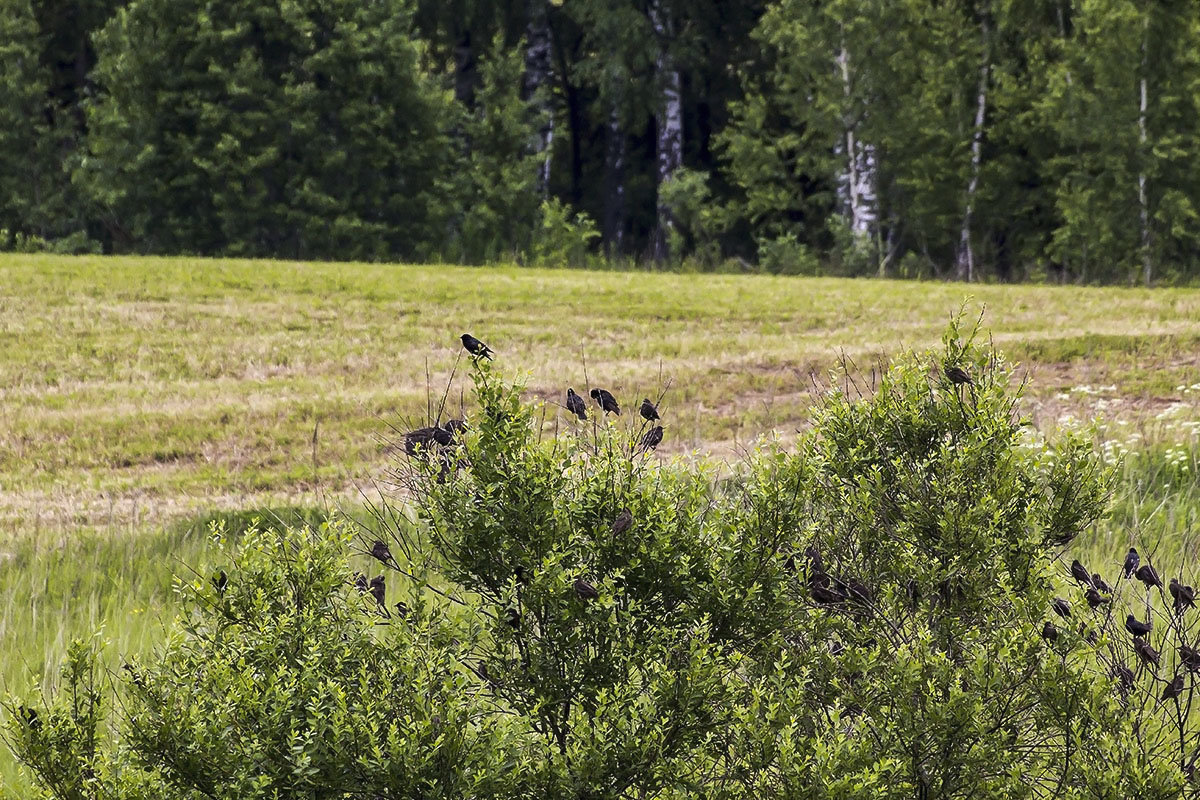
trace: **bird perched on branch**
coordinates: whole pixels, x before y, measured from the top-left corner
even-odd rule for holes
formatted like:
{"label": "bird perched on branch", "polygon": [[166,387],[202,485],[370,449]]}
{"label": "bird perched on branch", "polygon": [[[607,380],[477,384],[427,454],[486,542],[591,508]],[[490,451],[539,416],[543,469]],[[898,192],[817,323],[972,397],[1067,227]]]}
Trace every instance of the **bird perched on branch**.
{"label": "bird perched on branch", "polygon": [[223,570],[221,570],[213,576],[212,583],[218,594],[224,594],[228,584],[228,578],[227,573]]}
{"label": "bird perched on branch", "polygon": [[1126,555],[1123,565],[1123,573],[1125,578],[1131,578],[1137,572],[1140,562],[1140,556],[1135,548],[1130,547]]}
{"label": "bird perched on branch", "polygon": [[575,393],[573,389],[569,387],[567,391],[566,407],[568,411],[582,421],[586,421],[587,416],[585,403],[580,396]]}
{"label": "bird perched on branch", "polygon": [[1095,587],[1090,587],[1085,594],[1085,599],[1090,608],[1095,609],[1110,602],[1110,598],[1103,596]]}
{"label": "bird perched on branch", "polygon": [[370,579],[369,586],[369,590],[376,601],[383,614],[390,616],[386,607],[386,594],[385,579],[383,575]]}
{"label": "bird perched on branch", "polygon": [[405,434],[405,450],[407,455],[414,456],[421,450],[429,451],[435,444],[444,446],[450,444],[453,439],[453,434],[445,429],[437,426],[418,428]]}
{"label": "bird perched on branch", "polygon": [[1180,645],[1178,651],[1181,663],[1191,671],[1200,671],[1200,649],[1186,645]]}
{"label": "bird perched on branch", "polygon": [[1149,665],[1158,667],[1160,663],[1160,654],[1147,642],[1143,639],[1138,638],[1134,642],[1134,650],[1140,660]]}
{"label": "bird perched on branch", "polygon": [[366,593],[369,588],[366,576],[360,572],[354,572],[354,587],[361,593]]}
{"label": "bird perched on branch", "polygon": [[1071,617],[1071,611],[1069,602],[1062,598],[1055,597],[1051,603],[1051,609],[1059,616],[1065,619]]}
{"label": "bird perched on branch", "polygon": [[1164,688],[1161,698],[1164,701],[1177,698],[1182,694],[1185,680],[1184,676],[1181,672]]}
{"label": "bird perched on branch", "polygon": [[651,402],[649,398],[645,398],[642,403],[639,410],[641,417],[647,421],[655,421],[661,419],[657,411],[657,406]]}
{"label": "bird perched on branch", "polygon": [[600,406],[604,413],[611,413],[620,416],[620,408],[619,404],[613,395],[605,389],[599,388],[592,388],[589,394],[591,398]]}
{"label": "bird perched on branch", "polygon": [[1181,584],[1176,578],[1171,578],[1170,583],[1169,590],[1174,602],[1174,611],[1177,615],[1182,613],[1185,608],[1192,608],[1195,604],[1195,595],[1193,587]]}
{"label": "bird perched on branch", "polygon": [[663,426],[657,425],[650,430],[641,438],[640,446],[643,451],[647,451],[655,449],[663,440]]}
{"label": "bird perched on branch", "polygon": [[1070,572],[1073,578],[1083,585],[1092,586],[1092,579],[1091,574],[1077,558],[1071,563]]}
{"label": "bird perched on branch", "polygon": [[633,515],[627,507],[617,514],[611,526],[611,531],[614,536],[620,536],[628,532],[631,528],[633,521]]}
{"label": "bird perched on branch", "polygon": [[374,543],[370,552],[372,556],[387,566],[398,566],[393,557],[387,544],[381,540],[374,541]]}
{"label": "bird perched on branch", "polygon": [[1148,563],[1138,568],[1135,574],[1138,580],[1145,584],[1148,589],[1155,587],[1162,588],[1163,585],[1159,576],[1155,569]]}
{"label": "bird perched on branch", "polygon": [[573,587],[578,597],[586,601],[594,600],[599,598],[599,593],[595,586],[580,576],[574,582]]}
{"label": "bird perched on branch", "polygon": [[1125,624],[1126,630],[1136,638],[1144,637],[1152,631],[1152,621],[1142,622],[1136,619],[1132,614],[1128,614]]}
{"label": "bird perched on branch", "polygon": [[944,368],[944,374],[954,385],[973,384],[971,377],[961,366],[948,364]]}
{"label": "bird perched on branch", "polygon": [[520,627],[521,615],[518,609],[510,606],[505,611],[505,621],[509,626],[515,630]]}
{"label": "bird perched on branch", "polygon": [[1044,624],[1041,634],[1042,638],[1051,643],[1056,642],[1059,637],[1059,631],[1048,619]]}
{"label": "bird perched on branch", "polygon": [[1133,686],[1135,677],[1133,671],[1127,666],[1123,664],[1119,664],[1113,667],[1112,673],[1113,677],[1118,679],[1123,689],[1128,689]]}
{"label": "bird perched on branch", "polygon": [[1105,581],[1099,573],[1093,573],[1092,578],[1092,584],[1095,589],[1106,594],[1111,594],[1113,590],[1111,586]]}
{"label": "bird perched on branch", "polygon": [[484,343],[470,334],[464,332],[460,338],[463,346],[473,358],[487,358],[491,360],[493,356],[493,351]]}

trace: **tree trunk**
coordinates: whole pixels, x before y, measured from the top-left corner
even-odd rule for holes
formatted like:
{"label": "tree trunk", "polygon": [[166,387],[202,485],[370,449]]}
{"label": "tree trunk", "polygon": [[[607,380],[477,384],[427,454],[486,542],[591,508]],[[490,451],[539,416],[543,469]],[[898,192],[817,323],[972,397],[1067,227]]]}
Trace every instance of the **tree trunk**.
{"label": "tree trunk", "polygon": [[839,177],[838,188],[844,215],[855,236],[872,237],[876,218],[876,165],[873,147],[861,142],[856,135],[854,117],[850,108],[852,94],[849,51],[844,47],[837,54],[837,62],[840,69],[847,106],[843,115],[843,140],[841,144],[846,165],[844,173]]}
{"label": "tree trunk", "polygon": [[1147,157],[1147,119],[1148,93],[1146,73],[1147,69],[1149,17],[1147,13],[1143,20],[1143,36],[1141,44],[1141,66],[1138,126],[1139,126],[1139,171],[1137,180],[1140,226],[1140,246],[1143,265],[1144,279],[1146,286],[1150,286],[1152,282],[1151,238],[1147,188],[1147,179],[1144,162]]}
{"label": "tree trunk", "polygon": [[970,179],[968,184],[956,266],[959,279],[964,279],[969,282],[974,281],[974,257],[972,239],[972,220],[975,197],[977,190],[981,163],[983,135],[987,104],[987,93],[990,70],[990,38],[986,15],[981,23],[982,43],[982,55],[971,150]]}
{"label": "tree trunk", "polygon": [[455,69],[454,77],[455,93],[455,98],[469,109],[474,107],[474,98],[477,76],[476,54],[472,45],[470,31],[464,29],[458,36],[454,47]]}
{"label": "tree trunk", "polygon": [[626,143],[618,112],[615,106],[610,111],[609,120],[605,130],[605,162],[603,228],[603,240],[607,254],[611,257],[621,254],[623,249],[626,218],[625,189],[625,169]]}
{"label": "tree trunk", "polygon": [[543,198],[548,197],[551,163],[551,148],[554,130],[554,117],[551,90],[553,80],[552,61],[552,41],[546,0],[531,0],[526,36],[525,70],[523,91],[524,99],[534,104],[541,120],[535,144],[536,152],[543,157],[539,171],[538,188]]}
{"label": "tree trunk", "polygon": [[655,2],[650,5],[650,18],[658,44],[656,67],[661,93],[659,111],[656,117],[656,157],[657,165],[656,184],[659,189],[657,208],[657,222],[651,244],[651,256],[657,262],[665,261],[669,256],[670,233],[673,226],[669,209],[663,203],[661,189],[681,165],[683,138],[681,76],[670,53],[672,40],[671,27],[659,3]]}

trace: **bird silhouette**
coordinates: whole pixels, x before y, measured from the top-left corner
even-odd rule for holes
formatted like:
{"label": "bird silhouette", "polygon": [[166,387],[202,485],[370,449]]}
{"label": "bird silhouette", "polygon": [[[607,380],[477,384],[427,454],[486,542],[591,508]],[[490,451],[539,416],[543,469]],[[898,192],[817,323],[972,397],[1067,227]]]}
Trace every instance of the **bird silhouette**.
{"label": "bird silhouette", "polygon": [[656,405],[651,402],[649,398],[645,398],[640,406],[639,411],[641,417],[647,421],[654,421],[660,419]]}
{"label": "bird silhouette", "polygon": [[218,593],[223,595],[227,587],[228,581],[228,576],[224,570],[221,570],[212,577],[212,584]]}
{"label": "bird silhouette", "polygon": [[373,545],[370,554],[379,561],[388,566],[397,565],[387,544],[380,540],[376,540]]}
{"label": "bird silhouette", "polygon": [[1111,594],[1113,590],[1111,586],[1105,581],[1099,573],[1093,573],[1092,578],[1092,585],[1100,592],[1107,594]]}
{"label": "bird silhouette", "polygon": [[1195,595],[1193,587],[1184,585],[1175,578],[1171,578],[1169,588],[1169,590],[1174,602],[1174,611],[1177,615],[1182,613],[1184,609],[1194,607],[1195,603]]}
{"label": "bird silhouette", "polygon": [[1133,647],[1136,654],[1144,663],[1158,667],[1160,663],[1160,654],[1147,642],[1143,639],[1135,639]]}
{"label": "bird silhouette", "polygon": [[586,601],[594,600],[599,598],[599,593],[595,586],[580,576],[574,581],[573,588],[578,597]]}
{"label": "bird silhouette", "polygon": [[366,593],[369,588],[368,582],[366,576],[360,572],[354,572],[354,587],[361,593]]}
{"label": "bird silhouette", "polygon": [[467,424],[465,419],[448,419],[443,428],[451,435],[451,442],[455,441],[463,433],[467,430]]}
{"label": "bird silhouette", "polygon": [[436,426],[416,429],[405,434],[405,451],[410,456],[416,455],[419,451],[431,449],[434,444],[438,443],[438,436],[445,438],[446,431]]}
{"label": "bird silhouette", "polygon": [[1142,622],[1136,619],[1133,614],[1128,614],[1125,624],[1126,630],[1136,638],[1144,637],[1151,632],[1153,626],[1152,621]]}
{"label": "bird silhouette", "polygon": [[384,576],[380,575],[370,580],[369,585],[369,590],[383,613],[388,616],[386,605],[386,593],[385,580]]}
{"label": "bird silhouette", "polygon": [[1044,623],[1041,633],[1042,638],[1051,643],[1056,642],[1059,637],[1059,631],[1053,623],[1048,620]]}
{"label": "bird silhouette", "polygon": [[1136,574],[1137,579],[1143,583],[1149,589],[1155,587],[1162,588],[1163,585],[1159,576],[1155,570],[1148,562],[1137,569]]}
{"label": "bird silhouette", "polygon": [[34,709],[27,706],[21,706],[20,712],[26,725],[32,730],[36,731],[40,729],[42,724],[38,712]]}
{"label": "bird silhouette", "polygon": [[633,517],[631,512],[627,507],[617,514],[611,525],[611,531],[614,536],[620,536],[628,532],[631,528],[633,521]]}
{"label": "bird silhouette", "polygon": [[1127,666],[1123,664],[1117,664],[1112,671],[1112,676],[1119,680],[1121,687],[1126,690],[1133,687],[1135,677],[1133,671]]}
{"label": "bird silhouette", "polygon": [[411,613],[411,609],[402,601],[397,601],[394,605],[397,615],[398,616],[403,619],[408,617]]}
{"label": "bird silhouette", "polygon": [[460,338],[463,346],[473,358],[481,358],[485,357],[490,360],[493,356],[493,351],[484,343],[470,334],[464,332]]}
{"label": "bird silhouette", "polygon": [[446,447],[450,446],[454,440],[454,434],[446,428],[435,425],[432,430],[432,439],[439,445]]}
{"label": "bird silhouette", "polygon": [[1130,547],[1126,555],[1123,565],[1123,571],[1124,577],[1129,578],[1133,576],[1138,569],[1140,561],[1140,556],[1135,548]]}
{"label": "bird silhouette", "polygon": [[1186,645],[1180,645],[1178,649],[1181,663],[1191,671],[1200,671],[1200,649]]}
{"label": "bird silhouette", "polygon": [[582,398],[574,392],[573,388],[569,387],[567,391],[566,407],[568,411],[582,421],[586,421],[587,418],[586,405]]}
{"label": "bird silhouette", "polygon": [[519,628],[521,620],[521,615],[518,609],[514,607],[508,607],[505,611],[505,621],[509,626],[515,630]]}
{"label": "bird silhouette", "polygon": [[973,382],[970,376],[961,366],[947,364],[944,368],[944,374],[954,385],[972,384]]}
{"label": "bird silhouette", "polygon": [[1052,610],[1059,616],[1065,619],[1071,616],[1070,604],[1064,598],[1055,597],[1051,603]]}
{"label": "bird silhouette", "polygon": [[1091,574],[1077,558],[1071,563],[1070,571],[1073,578],[1083,585],[1092,586],[1092,579]]}
{"label": "bird silhouette", "polygon": [[619,404],[613,395],[605,389],[599,388],[592,388],[589,394],[591,398],[600,406],[604,413],[611,413],[620,416],[620,408]]}
{"label": "bird silhouette", "polygon": [[1110,598],[1103,596],[1095,587],[1090,587],[1085,594],[1086,601],[1090,608],[1095,609],[1110,602]]}
{"label": "bird silhouette", "polygon": [[1183,691],[1185,679],[1183,673],[1176,675],[1174,679],[1164,688],[1161,698],[1163,701],[1178,698]]}
{"label": "bird silhouette", "polygon": [[640,446],[643,451],[647,451],[655,449],[663,441],[663,426],[657,425],[650,430],[641,438]]}

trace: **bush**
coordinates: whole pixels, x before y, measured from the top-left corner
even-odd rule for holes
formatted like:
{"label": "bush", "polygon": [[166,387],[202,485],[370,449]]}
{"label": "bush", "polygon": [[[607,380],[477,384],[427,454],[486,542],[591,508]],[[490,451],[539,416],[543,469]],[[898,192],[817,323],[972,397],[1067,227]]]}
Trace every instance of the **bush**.
{"label": "bush", "polygon": [[[183,587],[187,609],[165,651],[121,678],[131,699],[110,745],[77,774],[104,786],[104,796],[539,797],[607,798],[770,797],[794,798],[1176,797],[1185,781],[1178,763],[1143,748],[1119,686],[1097,664],[1091,633],[1050,614],[1056,555],[1103,512],[1109,477],[1085,439],[1069,436],[1047,447],[1029,447],[1005,361],[953,325],[940,352],[900,359],[867,392],[843,371],[794,453],[766,445],[726,475],[650,457],[638,444],[645,429],[620,418],[575,423],[545,442],[540,421],[548,408],[529,403],[485,361],[473,366],[474,402],[464,428],[412,450],[393,475],[404,501],[379,507],[379,529],[362,540],[401,585],[409,611],[388,616],[351,587],[344,540],[338,533],[261,535],[235,553],[224,592],[203,580]],[[76,680],[68,680],[36,729],[17,712],[8,726],[20,755],[37,773],[82,759],[66,725]],[[76,797],[42,780],[52,797]]]}
{"label": "bush", "polygon": [[566,266],[579,267],[587,266],[593,241],[600,237],[594,223],[584,212],[572,213],[570,208],[554,197],[542,202],[539,211],[539,224],[535,227],[528,260],[533,266],[554,267]]}

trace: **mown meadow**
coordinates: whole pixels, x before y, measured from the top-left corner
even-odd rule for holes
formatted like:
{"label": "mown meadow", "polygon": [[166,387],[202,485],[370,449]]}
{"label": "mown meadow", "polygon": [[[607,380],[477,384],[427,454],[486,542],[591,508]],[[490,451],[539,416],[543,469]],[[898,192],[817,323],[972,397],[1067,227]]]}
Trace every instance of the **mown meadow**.
{"label": "mown meadow", "polygon": [[[214,522],[235,535],[255,519],[309,523],[343,511],[364,520],[362,504],[382,488],[400,431],[420,423],[443,402],[457,413],[465,368],[457,335],[471,330],[496,349],[498,370],[525,378],[529,395],[545,399],[545,429],[567,424],[560,402],[567,386],[606,385],[632,413],[641,397],[661,395],[667,436],[658,452],[662,458],[729,460],[766,435],[790,442],[833,367],[845,358],[865,388],[887,357],[936,342],[951,315],[963,307],[983,317],[996,345],[1020,364],[1028,385],[1022,409],[1043,437],[1102,418],[1094,433],[1096,445],[1118,469],[1110,515],[1070,550],[1097,570],[1111,572],[1134,541],[1167,573],[1194,565],[1200,520],[1200,291],[1018,286],[984,286],[752,276],[129,258],[0,257],[0,561],[2,690],[18,692],[52,680],[69,638],[100,632],[111,656],[143,652],[159,640],[176,603],[172,579],[205,567]],[[0,776],[13,792],[25,786],[6,754],[0,757]]]}

